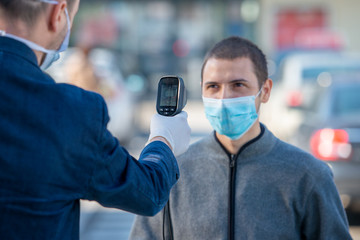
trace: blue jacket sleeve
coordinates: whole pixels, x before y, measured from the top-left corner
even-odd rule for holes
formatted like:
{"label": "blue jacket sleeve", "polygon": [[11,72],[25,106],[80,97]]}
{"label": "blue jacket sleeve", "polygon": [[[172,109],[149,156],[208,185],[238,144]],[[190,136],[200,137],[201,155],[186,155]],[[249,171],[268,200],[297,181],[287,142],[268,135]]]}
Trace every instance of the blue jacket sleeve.
{"label": "blue jacket sleeve", "polygon": [[179,177],[179,169],[175,157],[169,147],[165,144],[159,141],[152,142],[144,148],[138,160],[131,156],[106,129],[108,118],[106,108],[104,106],[104,120],[101,131],[98,145],[99,149],[95,154],[97,155],[93,173],[89,183],[86,199],[98,201],[102,206],[117,208],[137,214],[149,216],[153,216],[161,210],[167,202],[171,188],[176,182]]}

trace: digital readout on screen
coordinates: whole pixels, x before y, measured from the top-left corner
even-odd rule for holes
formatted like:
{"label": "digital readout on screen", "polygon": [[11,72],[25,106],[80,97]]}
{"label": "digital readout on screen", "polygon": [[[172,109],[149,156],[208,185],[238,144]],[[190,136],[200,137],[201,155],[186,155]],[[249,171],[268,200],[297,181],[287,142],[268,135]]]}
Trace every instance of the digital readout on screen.
{"label": "digital readout on screen", "polygon": [[176,84],[163,84],[161,87],[161,93],[160,106],[176,106],[177,94],[178,85]]}

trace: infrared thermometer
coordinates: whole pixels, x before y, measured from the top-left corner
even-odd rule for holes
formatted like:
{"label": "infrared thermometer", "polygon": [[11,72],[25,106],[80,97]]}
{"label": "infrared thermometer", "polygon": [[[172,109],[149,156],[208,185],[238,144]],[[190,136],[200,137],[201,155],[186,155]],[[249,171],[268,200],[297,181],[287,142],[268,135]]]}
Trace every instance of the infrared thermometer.
{"label": "infrared thermometer", "polygon": [[158,86],[158,90],[156,108],[157,112],[161,115],[166,116],[173,116],[181,112],[185,106],[187,101],[186,92],[185,86],[182,78],[177,76],[165,76],[160,79]]}

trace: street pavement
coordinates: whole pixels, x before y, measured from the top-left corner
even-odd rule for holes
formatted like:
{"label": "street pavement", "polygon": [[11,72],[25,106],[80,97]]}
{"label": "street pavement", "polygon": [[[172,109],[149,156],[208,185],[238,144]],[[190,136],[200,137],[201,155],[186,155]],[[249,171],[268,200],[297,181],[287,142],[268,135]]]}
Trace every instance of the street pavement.
{"label": "street pavement", "polygon": [[114,209],[105,208],[94,202],[82,201],[81,204],[80,227],[80,240],[124,240],[128,239],[130,231],[135,215],[120,210]]}

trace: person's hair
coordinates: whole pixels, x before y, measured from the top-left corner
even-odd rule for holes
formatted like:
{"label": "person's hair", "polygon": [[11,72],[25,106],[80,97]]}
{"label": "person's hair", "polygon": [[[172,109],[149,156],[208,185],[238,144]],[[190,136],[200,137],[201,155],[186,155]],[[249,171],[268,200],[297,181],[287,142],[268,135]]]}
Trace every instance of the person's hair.
{"label": "person's hair", "polygon": [[212,58],[218,59],[233,60],[239,58],[246,57],[250,59],[253,64],[254,68],[255,74],[258,80],[259,87],[261,87],[268,77],[268,73],[267,64],[266,58],[264,54],[255,44],[248,40],[237,36],[233,36],[222,40],[214,45],[209,51],[206,55],[202,66],[201,73],[201,83],[203,80],[203,72],[208,60]]}
{"label": "person's hair", "polygon": [[[28,24],[28,26],[32,26],[36,21],[38,17],[42,12],[46,10],[49,5],[49,3],[42,2],[38,0],[0,0],[0,9],[2,13],[9,19],[14,20],[20,20]],[[68,11],[72,11],[71,10],[74,4],[75,0],[66,0],[68,5]]]}

